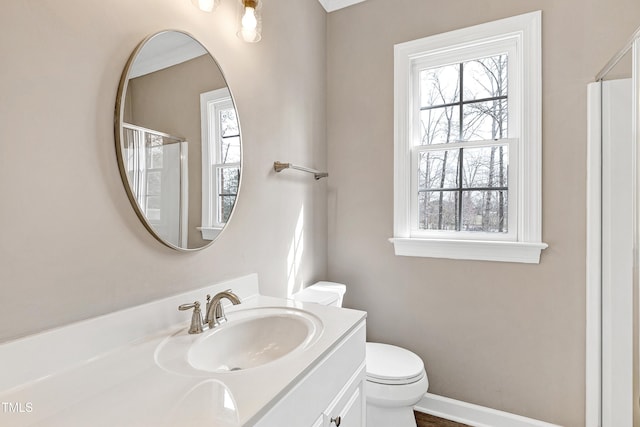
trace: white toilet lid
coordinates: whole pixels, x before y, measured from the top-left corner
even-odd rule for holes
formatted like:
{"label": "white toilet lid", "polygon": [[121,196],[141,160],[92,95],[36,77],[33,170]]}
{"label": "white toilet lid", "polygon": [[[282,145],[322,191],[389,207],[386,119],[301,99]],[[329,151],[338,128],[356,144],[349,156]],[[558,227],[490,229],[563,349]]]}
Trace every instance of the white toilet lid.
{"label": "white toilet lid", "polygon": [[378,383],[385,384],[408,384],[419,381],[425,374],[424,364],[420,357],[406,349],[386,344],[366,342],[366,362],[367,380]]}
{"label": "white toilet lid", "polygon": [[310,302],[315,303],[326,306],[333,305],[337,302],[340,297],[338,293],[333,292],[329,292],[325,290],[308,287],[300,291],[293,295],[293,299],[297,301],[304,302]]}

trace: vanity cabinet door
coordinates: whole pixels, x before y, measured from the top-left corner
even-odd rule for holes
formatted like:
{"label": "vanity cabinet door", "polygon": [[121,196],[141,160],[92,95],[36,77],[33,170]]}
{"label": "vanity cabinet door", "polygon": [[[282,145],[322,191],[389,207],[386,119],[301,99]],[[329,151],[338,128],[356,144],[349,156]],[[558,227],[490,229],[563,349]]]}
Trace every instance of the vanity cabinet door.
{"label": "vanity cabinet door", "polygon": [[272,408],[253,426],[257,427],[337,427],[337,417],[340,417],[340,427],[365,427],[365,418],[364,381],[366,377],[365,365],[366,361],[366,324],[364,319],[355,329],[339,342],[325,358],[314,365],[310,372],[301,380],[292,386],[291,390],[282,398],[274,403]]}
{"label": "vanity cabinet door", "polygon": [[365,427],[365,418],[366,410],[364,388],[364,368],[360,375],[356,375],[355,381],[351,381],[343,389],[331,406],[324,412],[324,422],[323,427]]}

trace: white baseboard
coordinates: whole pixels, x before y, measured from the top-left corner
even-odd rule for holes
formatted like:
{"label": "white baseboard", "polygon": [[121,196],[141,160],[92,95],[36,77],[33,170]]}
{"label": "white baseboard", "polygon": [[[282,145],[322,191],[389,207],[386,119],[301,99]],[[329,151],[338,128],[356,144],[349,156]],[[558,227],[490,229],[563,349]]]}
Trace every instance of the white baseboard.
{"label": "white baseboard", "polygon": [[560,427],[556,425],[525,417],[456,400],[436,395],[430,393],[426,393],[422,400],[413,408],[417,411],[475,427]]}

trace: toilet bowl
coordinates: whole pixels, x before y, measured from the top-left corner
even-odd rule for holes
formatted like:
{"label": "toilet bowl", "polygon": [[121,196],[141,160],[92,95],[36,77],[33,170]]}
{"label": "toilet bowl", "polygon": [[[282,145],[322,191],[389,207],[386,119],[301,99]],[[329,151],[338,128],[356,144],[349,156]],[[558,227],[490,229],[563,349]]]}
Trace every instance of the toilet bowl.
{"label": "toilet bowl", "polygon": [[421,400],[428,388],[428,381],[423,362],[417,355],[403,348],[385,344],[368,342],[366,346],[366,381],[365,388],[367,412],[367,427],[415,427],[416,423],[412,407]]}
{"label": "toilet bowl", "polygon": [[[366,423],[367,427],[417,427],[412,407],[417,404],[428,390],[428,380],[423,361],[415,354],[403,348],[387,344],[367,342],[366,347],[366,380],[365,387],[367,419]],[[294,300],[341,307],[344,294],[346,290],[346,285],[330,282],[318,282],[293,295]]]}

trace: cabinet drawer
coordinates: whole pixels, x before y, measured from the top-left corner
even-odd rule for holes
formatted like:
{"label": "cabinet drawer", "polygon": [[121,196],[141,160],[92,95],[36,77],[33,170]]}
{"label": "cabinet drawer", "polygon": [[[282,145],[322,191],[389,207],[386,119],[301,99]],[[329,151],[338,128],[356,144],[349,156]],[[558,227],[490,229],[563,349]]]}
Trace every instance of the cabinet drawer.
{"label": "cabinet drawer", "polygon": [[366,376],[366,371],[365,364],[363,364],[345,386],[344,388],[324,413],[324,422],[323,427],[364,427],[365,423],[366,407],[364,389],[364,383]]}
{"label": "cabinet drawer", "polygon": [[[366,322],[363,321],[339,343],[297,384],[260,420],[256,423],[255,427],[297,426],[330,427],[327,408],[337,408],[348,388],[353,389],[352,385],[364,366],[366,345]],[[323,420],[319,426],[317,423],[319,419]],[[344,404],[350,403],[346,400]],[[365,375],[364,370],[361,375]]]}

